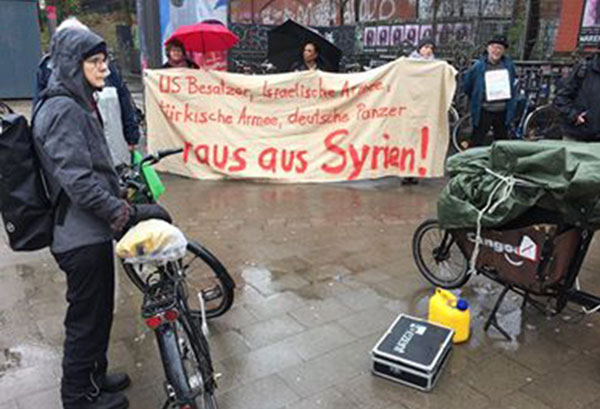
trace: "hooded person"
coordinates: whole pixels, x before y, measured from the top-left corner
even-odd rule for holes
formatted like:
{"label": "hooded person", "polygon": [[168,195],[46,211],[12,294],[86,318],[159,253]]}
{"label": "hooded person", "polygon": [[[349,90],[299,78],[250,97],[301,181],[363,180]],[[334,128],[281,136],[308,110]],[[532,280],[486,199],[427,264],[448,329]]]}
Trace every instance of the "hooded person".
{"label": "hooded person", "polygon": [[51,47],[52,74],[33,118],[33,139],[55,211],[51,252],[60,267],[66,274],[68,307],[64,323],[66,331],[62,365],[61,396],[64,409],[126,409],[129,403],[121,391],[131,382],[126,374],[107,374],[107,352],[113,315],[114,291],[113,234],[120,231],[128,221],[130,212],[129,205],[119,196],[119,183],[103,131],[103,123],[96,104],[95,95],[104,85],[104,78],[107,74],[106,45],[102,38],[90,31],[79,28],[66,28],[53,35]]}
{"label": "hooded person", "polygon": [[[130,153],[127,145],[137,145],[140,139],[139,118],[127,85],[123,79],[116,64],[111,60],[108,66],[108,75],[105,79],[105,85],[99,97],[98,106],[103,116],[106,120],[104,132],[109,142],[109,147],[113,161],[116,166],[130,163]],[[32,110],[36,107],[42,93],[47,87],[52,70],[50,52],[42,57],[37,69],[32,106]],[[58,26],[57,31],[61,31],[66,28],[88,30],[90,29],[74,17],[69,17]]]}

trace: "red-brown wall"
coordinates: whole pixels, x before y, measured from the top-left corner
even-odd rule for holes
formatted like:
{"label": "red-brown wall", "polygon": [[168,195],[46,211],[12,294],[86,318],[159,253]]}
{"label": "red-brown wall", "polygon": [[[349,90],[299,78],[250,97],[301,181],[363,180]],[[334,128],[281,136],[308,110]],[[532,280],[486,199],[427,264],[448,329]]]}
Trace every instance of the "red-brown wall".
{"label": "red-brown wall", "polygon": [[554,51],[557,52],[571,52],[577,48],[578,38],[583,10],[585,4],[585,0],[562,0],[562,5],[560,15],[560,20],[555,42]]}

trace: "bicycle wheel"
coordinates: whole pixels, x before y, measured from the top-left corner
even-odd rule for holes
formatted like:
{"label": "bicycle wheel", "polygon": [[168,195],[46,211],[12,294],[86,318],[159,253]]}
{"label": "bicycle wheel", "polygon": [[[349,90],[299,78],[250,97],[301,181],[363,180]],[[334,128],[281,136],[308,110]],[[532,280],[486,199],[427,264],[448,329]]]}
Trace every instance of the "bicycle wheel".
{"label": "bicycle wheel", "polygon": [[458,288],[464,285],[469,278],[468,271],[468,261],[463,254],[454,240],[451,234],[441,229],[437,220],[433,219],[429,219],[422,223],[416,230],[413,236],[413,257],[420,273],[430,282],[436,286],[448,289]]}
{"label": "bicycle wheel", "polygon": [[221,262],[207,249],[197,242],[189,240],[186,255],[182,261],[182,265],[189,295],[188,300],[188,304],[192,315],[197,318],[201,316],[201,309],[200,300],[198,296],[201,293],[204,299],[207,318],[212,318],[220,316],[229,310],[233,304],[235,283]]}
{"label": "bicycle wheel", "polygon": [[452,131],[452,130],[458,121],[459,121],[460,117],[457,110],[456,110],[454,106],[451,106],[448,112],[450,131]]}
{"label": "bicycle wheel", "polygon": [[471,138],[473,131],[470,121],[470,114],[468,114],[458,120],[454,126],[452,130],[452,143],[457,152],[462,152],[469,148],[471,142]]}
{"label": "bicycle wheel", "polygon": [[[455,126],[459,120],[460,118],[458,112],[454,107],[455,106],[451,106],[448,112],[449,137],[452,139],[452,133]],[[448,148],[450,153],[454,148],[454,147],[452,142]]]}
{"label": "bicycle wheel", "polygon": [[561,121],[558,111],[550,104],[538,107],[527,116],[524,125],[524,139],[536,141],[534,140],[549,139],[559,140],[562,138]]}
{"label": "bicycle wheel", "polygon": [[196,320],[189,319],[184,312],[172,325],[165,325],[157,330],[157,339],[167,381],[166,387],[169,398],[177,408],[200,409],[217,409],[214,393],[216,387],[208,343],[198,327]]}
{"label": "bicycle wheel", "polygon": [[[189,297],[188,302],[190,306],[191,314],[198,318],[202,315],[198,294],[202,293],[205,303],[206,318],[213,318],[223,314],[231,308],[234,298],[235,283],[221,262],[207,249],[193,240],[188,240],[187,254],[181,261],[182,270],[186,279]],[[123,263],[124,270],[129,278],[140,291],[147,292],[147,285],[135,270],[131,264]]]}

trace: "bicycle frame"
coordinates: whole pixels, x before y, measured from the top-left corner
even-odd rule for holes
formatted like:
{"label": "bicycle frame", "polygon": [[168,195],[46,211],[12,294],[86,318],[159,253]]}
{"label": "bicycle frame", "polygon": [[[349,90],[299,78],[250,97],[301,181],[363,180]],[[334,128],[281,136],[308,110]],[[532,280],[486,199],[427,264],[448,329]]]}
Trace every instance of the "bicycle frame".
{"label": "bicycle frame", "polygon": [[[173,379],[176,375],[185,373],[180,357],[182,353],[177,332],[178,323],[187,334],[192,333],[197,337],[204,337],[201,333],[193,328],[189,321],[192,317],[187,302],[188,296],[184,277],[179,263],[171,262],[161,267],[154,273],[147,278],[147,289],[144,293],[144,298],[142,306],[142,315],[148,327],[154,332],[167,378],[166,390],[168,397],[164,407],[174,404],[178,407],[191,403],[207,388],[208,392],[212,394],[216,386],[213,374],[212,364],[209,353],[203,353],[198,345],[189,345],[199,362],[198,369],[201,379],[193,378],[195,385],[194,389],[190,393],[173,390],[183,382],[187,383],[187,379]],[[156,282],[150,283],[153,278],[159,276]]]}

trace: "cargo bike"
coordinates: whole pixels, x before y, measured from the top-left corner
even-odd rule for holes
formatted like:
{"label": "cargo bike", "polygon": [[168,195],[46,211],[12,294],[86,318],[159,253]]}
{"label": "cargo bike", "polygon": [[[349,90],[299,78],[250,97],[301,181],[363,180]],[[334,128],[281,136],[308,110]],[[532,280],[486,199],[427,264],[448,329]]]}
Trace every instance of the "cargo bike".
{"label": "cargo bike", "polygon": [[[600,152],[597,158],[579,154],[590,148],[577,147],[575,151],[556,142],[542,147],[526,148],[524,154],[514,141],[499,147],[485,149],[449,164],[450,176],[463,175],[453,184],[453,177],[440,196],[438,204],[438,219],[429,219],[420,224],[414,233],[412,243],[414,260],[419,271],[433,285],[447,289],[455,289],[464,286],[472,275],[482,275],[494,281],[503,287],[484,325],[486,332],[492,325],[507,339],[511,338],[495,319],[498,310],[509,291],[523,296],[522,308],[528,303],[548,315],[556,315],[563,311],[569,302],[581,305],[587,313],[600,310],[600,297],[580,290],[578,286],[578,277],[598,224],[600,191],[589,188],[600,181],[594,174],[592,184],[587,175],[584,182],[564,175],[576,175],[571,164],[576,163],[575,170],[582,171],[583,162],[592,161],[588,171],[600,170]],[[564,160],[560,168],[548,179],[542,174],[549,170],[535,171],[531,164],[518,169],[526,161],[541,152],[546,160],[575,156],[575,161]],[[498,207],[497,214],[484,212],[481,202],[488,204],[504,200]],[[499,163],[498,157],[511,158],[508,164],[495,165],[512,171],[498,175],[493,163]],[[555,206],[557,198],[568,200],[569,206]],[[459,168],[465,165],[475,172],[466,176]],[[540,183],[541,180],[555,182],[560,179],[568,181],[564,187],[556,183]],[[576,192],[577,198],[560,196],[570,189]],[[524,183],[507,183],[509,173]],[[571,210],[580,205],[580,214],[574,216]],[[502,180],[495,186],[500,188],[492,192],[497,176]]]}

